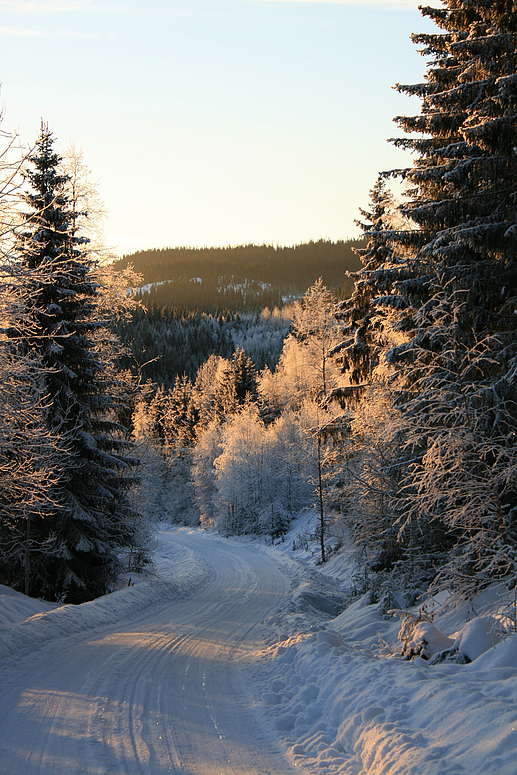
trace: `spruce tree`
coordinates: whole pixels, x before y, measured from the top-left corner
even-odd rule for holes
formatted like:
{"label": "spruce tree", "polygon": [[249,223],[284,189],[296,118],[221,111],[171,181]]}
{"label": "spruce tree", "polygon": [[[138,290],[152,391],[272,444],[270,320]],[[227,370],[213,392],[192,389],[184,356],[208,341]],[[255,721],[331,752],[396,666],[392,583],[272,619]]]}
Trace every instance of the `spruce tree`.
{"label": "spruce tree", "polygon": [[243,349],[238,348],[234,354],[232,360],[228,362],[224,371],[220,378],[217,388],[216,399],[217,411],[221,419],[228,417],[237,411],[248,402],[256,399],[257,391],[257,381],[256,370],[252,360]]}
{"label": "spruce tree", "polygon": [[164,418],[164,445],[171,455],[181,456],[187,448],[192,446],[195,436],[195,429],[198,417],[198,413],[193,403],[193,386],[187,375],[181,378],[177,376],[172,390],[168,393]]}
{"label": "spruce tree", "polygon": [[380,276],[385,277],[384,284],[389,284],[389,268],[388,263],[393,257],[383,231],[391,221],[394,208],[394,199],[383,178],[379,177],[370,193],[371,211],[359,210],[364,220],[356,222],[369,240],[366,247],[357,250],[363,263],[363,269],[355,275],[354,291],[351,297],[340,304],[336,316],[343,324],[344,338],[330,351],[331,355],[337,357],[347,372],[352,385],[364,387],[379,362],[379,350],[382,340],[382,317],[375,303],[383,290]]}
{"label": "spruce tree", "polygon": [[53,486],[53,509],[43,517],[33,516],[33,533],[45,549],[34,553],[30,592],[49,599],[82,602],[104,593],[112,587],[119,571],[124,550],[133,547],[139,536],[139,523],[125,493],[132,480],[128,474],[134,461],[127,455],[128,445],[122,429],[115,421],[114,385],[95,332],[102,322],[96,318],[97,288],[93,275],[94,262],[87,249],[87,240],[75,235],[77,215],[66,196],[67,177],[61,173],[60,158],[53,148],[54,140],[47,126],[43,125],[26,176],[30,188],[26,196],[28,206],[27,227],[19,239],[17,247],[20,262],[34,272],[33,288],[34,318],[25,338],[25,350],[38,353],[44,368],[45,389],[48,396],[45,417],[46,428],[59,439],[65,461]]}
{"label": "spruce tree", "polygon": [[443,578],[471,594],[488,579],[505,576],[514,569],[517,508],[517,317],[515,313],[517,301],[517,7],[508,0],[444,0],[442,9],[424,7],[421,12],[435,22],[439,32],[412,36],[428,60],[425,82],[397,87],[401,92],[421,98],[420,115],[395,119],[408,136],[393,141],[414,153],[413,166],[389,173],[406,183],[407,195],[398,210],[398,218],[379,218],[377,201],[369,218],[367,260],[351,303],[342,312],[351,329],[340,349],[355,370],[355,379],[365,378],[369,368],[383,358],[400,378],[396,404],[406,423],[404,469],[397,507],[400,528],[417,541],[441,531],[449,555],[442,569]]}

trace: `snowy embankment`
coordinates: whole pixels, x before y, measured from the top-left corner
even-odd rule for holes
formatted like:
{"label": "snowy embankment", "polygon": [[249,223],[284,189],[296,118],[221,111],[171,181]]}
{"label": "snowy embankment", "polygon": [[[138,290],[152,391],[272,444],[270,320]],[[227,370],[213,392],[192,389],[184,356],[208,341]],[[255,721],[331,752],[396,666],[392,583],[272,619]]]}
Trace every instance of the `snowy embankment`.
{"label": "snowy embankment", "polygon": [[[253,677],[263,687],[259,702],[281,737],[291,762],[301,770],[331,775],[446,775],[454,773],[473,775],[515,775],[517,742],[517,636],[500,639],[494,619],[486,616],[475,617],[464,608],[447,612],[417,626],[413,638],[426,644],[428,653],[459,650],[471,662],[467,664],[445,661],[435,665],[420,657],[410,661],[400,658],[401,644],[397,637],[402,626],[399,618],[382,616],[379,605],[369,605],[368,595],[357,599],[341,613],[332,612],[338,585],[344,593],[354,568],[344,555],[337,555],[319,573],[309,568],[300,576],[290,602],[266,624],[273,630]],[[267,552],[283,550],[286,556],[300,557],[300,552],[292,552],[292,540]]]}
{"label": "snowy embankment", "polygon": [[[239,658],[242,677],[252,702],[281,741],[292,765],[300,772],[334,775],[515,775],[517,740],[517,638],[509,637],[493,646],[495,635],[486,618],[467,619],[466,611],[451,612],[421,625],[415,636],[426,640],[430,652],[458,647],[471,661],[470,665],[448,662],[432,665],[420,657],[411,661],[402,660],[396,648],[400,622],[397,618],[383,618],[378,605],[369,605],[367,597],[359,598],[343,610],[354,567],[345,554],[335,556],[323,569],[315,569],[306,552],[292,551],[292,538],[277,547],[266,547],[262,542],[242,539],[231,542],[247,548],[258,558],[261,553],[280,563],[292,586],[280,609],[272,612],[261,622],[264,646],[250,661],[244,652]],[[156,577],[81,606],[64,606],[54,609],[0,587],[0,666],[5,669],[46,641],[121,620],[166,599],[182,597],[196,605],[196,590],[208,589],[204,583],[211,572],[196,550],[196,531],[178,531],[162,530],[157,551]],[[203,541],[223,542],[222,537],[203,535]],[[180,546],[174,540],[174,536],[182,536]]]}
{"label": "snowy embankment", "polygon": [[154,604],[169,599],[177,599],[190,593],[205,580],[211,569],[194,552],[162,540],[158,545],[155,556],[155,574],[142,583],[136,576],[132,576],[132,585],[120,589],[110,594],[81,605],[68,605],[58,606],[29,598],[0,584],[0,670],[31,651],[39,650],[44,643],[55,638],[63,637],[126,619],[130,620],[132,616]]}

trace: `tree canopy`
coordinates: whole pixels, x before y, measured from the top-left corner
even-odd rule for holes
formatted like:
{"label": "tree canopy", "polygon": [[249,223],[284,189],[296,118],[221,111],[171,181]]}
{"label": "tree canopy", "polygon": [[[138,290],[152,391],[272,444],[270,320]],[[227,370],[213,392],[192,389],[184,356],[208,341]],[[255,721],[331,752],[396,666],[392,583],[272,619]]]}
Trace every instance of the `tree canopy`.
{"label": "tree canopy", "polygon": [[[363,214],[368,245],[362,253],[363,265],[352,299],[341,307],[347,335],[335,350],[357,384],[388,377],[394,389],[394,408],[404,420],[395,503],[400,539],[409,543],[441,535],[451,560],[442,573],[450,582],[474,589],[488,577],[502,577],[514,568],[517,507],[517,383],[517,298],[517,82],[516,61],[517,23],[514,3],[485,0],[446,0],[442,9],[424,7],[421,12],[435,22],[440,32],[413,36],[428,61],[424,83],[398,86],[399,91],[421,98],[420,115],[395,119],[407,135],[392,142],[414,152],[413,166],[385,174],[372,191],[372,212]],[[405,184],[405,197],[397,207],[386,185],[392,176]]]}

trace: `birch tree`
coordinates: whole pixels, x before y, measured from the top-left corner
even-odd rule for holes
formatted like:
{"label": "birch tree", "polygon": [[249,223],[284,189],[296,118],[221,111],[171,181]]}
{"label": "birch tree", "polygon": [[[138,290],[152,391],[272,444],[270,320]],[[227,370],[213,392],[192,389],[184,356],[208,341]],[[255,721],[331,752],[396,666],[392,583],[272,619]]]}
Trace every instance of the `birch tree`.
{"label": "birch tree", "polygon": [[337,304],[335,299],[319,278],[293,307],[293,318],[292,325],[294,337],[301,345],[306,355],[306,362],[312,378],[314,397],[324,400],[335,385],[335,379],[336,375],[332,363],[329,359],[329,354],[336,344],[339,336],[335,314],[337,310]]}

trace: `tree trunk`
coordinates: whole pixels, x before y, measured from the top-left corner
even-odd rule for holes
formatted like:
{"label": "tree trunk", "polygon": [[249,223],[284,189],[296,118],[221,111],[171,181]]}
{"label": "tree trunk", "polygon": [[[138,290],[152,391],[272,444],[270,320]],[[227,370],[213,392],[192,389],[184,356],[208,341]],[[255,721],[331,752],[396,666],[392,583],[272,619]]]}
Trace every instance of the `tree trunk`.
{"label": "tree trunk", "polygon": [[320,536],[321,558],[322,565],[326,561],[324,539],[324,518],[323,495],[322,475],[321,456],[321,439],[319,431],[317,437],[317,452],[318,474],[319,505],[320,507]]}
{"label": "tree trunk", "polygon": [[28,514],[26,521],[26,531],[25,554],[25,571],[24,590],[24,594],[29,597],[30,579],[30,514]]}

